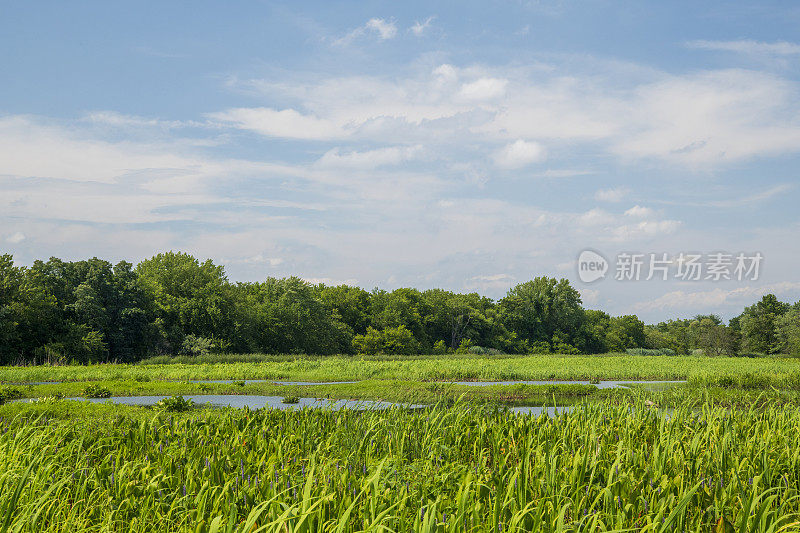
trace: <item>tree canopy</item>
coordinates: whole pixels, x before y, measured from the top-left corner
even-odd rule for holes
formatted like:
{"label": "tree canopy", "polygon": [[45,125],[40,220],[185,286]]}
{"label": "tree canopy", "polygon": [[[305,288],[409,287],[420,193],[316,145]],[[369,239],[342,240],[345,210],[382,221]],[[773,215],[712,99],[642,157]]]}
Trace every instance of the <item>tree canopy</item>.
{"label": "tree canopy", "polygon": [[153,354],[198,354],[223,351],[275,353],[341,354],[487,353],[600,353],[612,351],[643,350],[658,353],[721,355],[785,353],[800,356],[800,302],[790,305],[768,294],[726,324],[716,315],[703,315],[646,326],[636,315],[611,316],[603,311],[584,309],[579,292],[565,279],[540,277],[513,286],[499,302],[475,293],[459,293],[441,289],[399,288],[391,291],[309,283],[297,277],[273,278],[251,283],[231,283],[222,266],[179,252],[161,253],[136,265],[122,261],[115,265],[97,258],[69,263],[56,258],[18,267],[10,255],[0,255],[0,363],[136,361]]}

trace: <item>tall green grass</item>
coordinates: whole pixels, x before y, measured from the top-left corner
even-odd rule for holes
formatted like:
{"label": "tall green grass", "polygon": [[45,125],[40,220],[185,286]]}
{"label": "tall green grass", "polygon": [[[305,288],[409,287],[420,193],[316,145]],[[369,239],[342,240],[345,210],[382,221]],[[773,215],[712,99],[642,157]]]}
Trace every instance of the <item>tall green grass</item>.
{"label": "tall green grass", "polygon": [[0,531],[99,531],[286,532],[423,531],[427,532],[586,531],[795,531],[799,528],[800,414],[796,409],[722,410],[702,404],[683,407],[666,416],[640,403],[632,406],[608,403],[586,406],[553,418],[520,416],[460,406],[423,412],[279,411],[204,413],[193,418],[137,417],[59,419],[58,401],[52,404],[53,413],[38,405],[0,423]]}
{"label": "tall green grass", "polygon": [[351,357],[301,358],[288,360],[253,362],[147,365],[34,366],[30,367],[0,367],[0,382],[76,381],[125,380],[257,379],[327,381],[390,379],[424,381],[441,380],[560,380],[621,379],[677,380],[690,378],[721,377],[751,374],[786,376],[792,375],[800,376],[800,359],[765,359],[689,357],[605,356],[572,356],[538,355],[539,356],[446,358],[364,359]]}

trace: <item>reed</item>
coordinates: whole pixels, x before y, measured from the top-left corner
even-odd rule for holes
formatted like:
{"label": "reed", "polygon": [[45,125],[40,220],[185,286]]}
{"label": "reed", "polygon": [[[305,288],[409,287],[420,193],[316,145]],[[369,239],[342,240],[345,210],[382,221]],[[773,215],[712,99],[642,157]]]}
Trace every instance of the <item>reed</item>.
{"label": "reed", "polygon": [[30,531],[354,532],[358,531],[493,532],[522,531],[723,531],[774,532],[800,529],[800,414],[795,408],[719,409],[704,403],[686,404],[667,415],[641,403],[627,404],[588,404],[554,417],[521,416],[463,405],[413,412],[397,409],[380,412],[310,410],[280,411],[199,411],[180,418],[162,412],[146,418],[127,415],[61,420],[42,407],[0,421],[0,533]]}

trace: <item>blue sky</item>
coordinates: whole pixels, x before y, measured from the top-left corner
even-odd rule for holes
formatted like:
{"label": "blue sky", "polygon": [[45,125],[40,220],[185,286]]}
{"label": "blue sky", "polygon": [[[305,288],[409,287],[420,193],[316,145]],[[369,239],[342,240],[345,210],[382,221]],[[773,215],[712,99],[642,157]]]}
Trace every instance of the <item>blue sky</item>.
{"label": "blue sky", "polygon": [[[581,290],[586,305],[619,314],[636,313],[649,321],[716,311],[727,318],[769,291],[790,302],[800,299],[798,188],[800,161],[800,5],[794,2],[539,2],[157,2],[4,3],[0,11],[0,247],[23,265],[48,256],[139,260],[162,250],[183,250],[224,264],[232,281],[294,274],[313,281],[356,283],[366,288],[439,287],[500,297],[513,285],[541,274],[569,278]],[[615,281],[613,262],[618,253],[762,253],[759,279]],[[586,248],[599,251],[613,263],[607,278],[588,285],[578,280],[576,258]]]}

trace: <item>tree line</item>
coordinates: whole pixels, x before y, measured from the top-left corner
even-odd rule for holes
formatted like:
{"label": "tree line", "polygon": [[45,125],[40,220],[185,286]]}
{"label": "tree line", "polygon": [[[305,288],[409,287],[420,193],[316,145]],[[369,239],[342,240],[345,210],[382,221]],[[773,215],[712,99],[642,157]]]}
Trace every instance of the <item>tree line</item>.
{"label": "tree line", "polygon": [[539,277],[514,287],[498,302],[475,293],[464,294],[438,289],[421,291],[411,288],[366,291],[360,287],[315,285],[296,277],[244,283],[230,283],[222,267],[181,252],[161,253],[136,265],[123,261],[115,265],[100,259],[70,262],[54,258],[36,261],[29,267],[15,265],[11,255],[0,255],[0,365],[51,362],[134,362],[152,355],[193,355],[218,352],[299,354],[542,353],[597,353],[630,351],[651,354],[688,354],[725,355],[785,353],[800,356],[800,302],[790,305],[769,294],[725,325],[715,314],[646,325],[634,315],[613,317],[602,311],[584,309],[579,293],[566,279]]}

